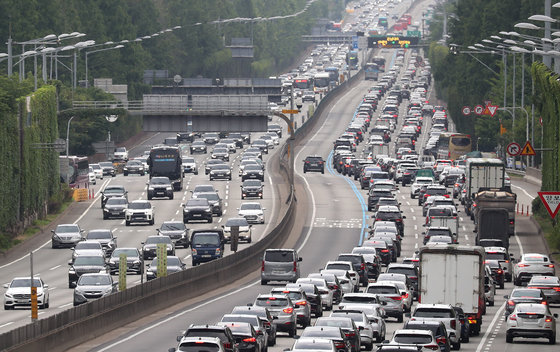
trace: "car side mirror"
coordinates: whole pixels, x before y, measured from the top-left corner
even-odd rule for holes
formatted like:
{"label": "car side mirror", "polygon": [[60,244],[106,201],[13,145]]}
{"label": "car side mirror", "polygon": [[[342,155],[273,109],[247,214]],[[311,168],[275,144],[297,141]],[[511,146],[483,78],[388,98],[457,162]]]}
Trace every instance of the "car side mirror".
{"label": "car side mirror", "polygon": [[253,304],[251,303],[247,303],[248,308],[249,307],[252,307]]}
{"label": "car side mirror", "polygon": [[507,295],[502,296],[506,299],[507,299],[510,297]]}
{"label": "car side mirror", "polygon": [[54,230],[50,230],[52,231],[50,232],[54,234],[56,232]]}
{"label": "car side mirror", "polygon": [[70,259],[67,263],[68,265],[72,265],[73,263],[72,259],[71,261]]}
{"label": "car side mirror", "polygon": [[558,314],[556,313],[553,314],[554,318],[558,318]]}
{"label": "car side mirror", "polygon": [[180,342],[183,336],[182,335],[178,335],[176,339],[177,339],[178,342]]}
{"label": "car side mirror", "polygon": [[301,262],[302,261],[302,257],[299,257],[298,260],[298,262]]}
{"label": "car side mirror", "polygon": [[406,219],[406,216],[404,215],[401,217],[404,219]]}

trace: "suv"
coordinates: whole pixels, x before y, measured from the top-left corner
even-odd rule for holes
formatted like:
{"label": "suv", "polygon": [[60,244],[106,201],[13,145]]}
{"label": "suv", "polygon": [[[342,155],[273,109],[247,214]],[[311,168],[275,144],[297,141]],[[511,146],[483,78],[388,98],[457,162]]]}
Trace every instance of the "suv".
{"label": "suv", "polygon": [[116,147],[113,154],[113,159],[117,160],[121,160],[128,161],[129,157],[129,155],[127,149],[124,147]]}
{"label": "suv", "polygon": [[315,171],[320,172],[324,175],[324,167],[325,163],[322,157],[320,156],[308,156],[302,161],[304,162],[303,171],[305,173],[309,171]]}
{"label": "suv", "polygon": [[259,318],[262,322],[267,331],[268,341],[268,346],[274,346],[276,343],[276,327],[274,323],[274,317],[270,312],[268,308],[264,307],[248,306],[235,306],[232,310],[231,314],[244,315],[255,316]]}
{"label": "suv", "polygon": [[173,187],[169,178],[164,176],[158,177],[153,177],[146,183],[147,187],[147,199],[150,200],[154,197],[167,197],[172,200],[174,197],[173,191]]}
{"label": "suv", "polygon": [[311,101],[311,102],[315,102],[315,92],[308,90],[310,91],[304,91],[302,94],[302,102]]}
{"label": "suv", "polygon": [[128,226],[133,222],[147,222],[151,225],[153,225],[155,221],[154,209],[151,204],[151,203],[145,200],[134,200],[128,204],[128,208],[125,212],[125,225]]}
{"label": "suv", "polygon": [[84,230],[80,228],[79,224],[60,224],[53,230],[51,230],[52,234],[52,248],[69,247],[73,247],[80,241],[84,240],[83,234]]}
{"label": "suv", "polygon": [[504,272],[505,281],[510,282],[512,281],[512,255],[508,254],[507,249],[503,247],[485,247],[486,259],[491,260],[498,260],[502,269]]}
{"label": "suv", "polygon": [[157,231],[158,235],[164,236],[168,236],[172,240],[176,247],[180,246],[187,249],[190,245],[188,230],[182,221],[164,221],[160,227]]}
{"label": "suv", "polygon": [[99,165],[103,171],[103,176],[108,176],[115,177],[116,175],[116,170],[112,162],[98,162]]}
{"label": "suv", "polygon": [[270,281],[283,281],[296,282],[300,275],[299,263],[302,259],[295,249],[267,249],[264,253],[262,262],[261,273],[261,284],[265,285]]}
{"label": "suv", "polygon": [[555,276],[555,265],[546,255],[535,253],[525,253],[515,265],[513,271],[513,277],[514,285],[519,286],[525,281],[530,281],[530,278],[534,275],[546,275]]}
{"label": "suv", "polygon": [[207,199],[209,204],[210,205],[212,209],[212,213],[217,215],[218,217],[222,216],[223,212],[223,203],[221,198],[217,192],[199,192],[201,193],[197,193],[197,198],[195,199]]}
{"label": "suv", "polygon": [[157,255],[157,250],[158,244],[166,244],[166,251],[168,256],[175,256],[175,246],[171,240],[168,236],[154,235],[155,236],[150,236],[143,242],[141,242],[142,246],[142,251],[144,261],[145,260],[154,259]]}
{"label": "suv", "polygon": [[[201,337],[204,339],[215,337],[221,341],[222,349],[226,352],[238,352],[238,345],[229,327],[216,325],[197,325],[191,324],[184,334],[176,337],[180,343],[180,347],[190,339],[187,338],[200,339]],[[211,351],[221,351],[219,350],[209,349]],[[195,349],[199,349],[198,343]]]}
{"label": "suv", "polygon": [[386,273],[391,274],[395,273],[398,274],[405,274],[411,286],[411,290],[413,291],[414,298],[418,298],[418,279],[419,275],[418,268],[413,264],[392,263],[387,267]]}
{"label": "suv", "polygon": [[225,238],[222,230],[213,229],[196,230],[192,232],[191,239],[192,266],[195,266],[201,263],[223,258]]}
{"label": "suv", "polygon": [[111,294],[117,291],[117,282],[114,282],[111,275],[107,273],[86,273],[81,275],[76,284],[73,295],[73,305],[76,306],[87,302],[93,299],[97,299]]}
{"label": "suv", "polygon": [[358,273],[360,278],[360,282],[363,286],[367,286],[368,282],[368,277],[366,271],[366,263],[364,258],[361,254],[347,253],[343,253],[338,256],[336,260],[339,261],[347,261],[352,262],[354,270]]}
{"label": "suv", "polygon": [[110,274],[113,275],[119,273],[120,254],[124,254],[126,256],[127,268],[127,272],[132,271],[139,275],[142,275],[144,271],[144,262],[140,252],[137,248],[131,247],[126,248],[124,247],[119,247],[114,250],[109,260],[109,266]]}
{"label": "suv", "polygon": [[449,195],[446,187],[445,186],[433,185],[429,185],[431,186],[427,186],[425,193],[418,197],[418,205],[423,205],[424,201],[430,196],[438,195],[439,196],[445,196],[449,197]]}
{"label": "suv", "polygon": [[439,321],[444,323],[448,333],[450,342],[455,350],[459,350],[461,344],[460,340],[461,332],[461,324],[453,306],[444,304],[418,304],[412,315],[410,320]]}
{"label": "suv", "polygon": [[209,223],[213,223],[213,213],[210,204],[206,198],[197,199],[199,198],[193,198],[188,200],[185,204],[183,208],[183,222],[187,223],[192,220],[205,220]]}
{"label": "suv", "polygon": [[198,169],[197,164],[195,159],[191,157],[182,157],[183,174],[189,173],[193,173],[198,176]]}
{"label": "suv", "polygon": [[128,199],[127,195],[127,191],[126,191],[124,186],[116,185],[108,185],[101,193],[101,206],[103,209],[108,199],[114,197],[123,197],[126,199]]}
{"label": "suv", "polygon": [[448,337],[447,330],[443,322],[431,321],[430,320],[426,321],[420,319],[418,320],[412,320],[408,321],[404,324],[403,329],[408,330],[428,330],[432,332],[437,342],[440,347],[441,352],[449,352],[451,348]]}

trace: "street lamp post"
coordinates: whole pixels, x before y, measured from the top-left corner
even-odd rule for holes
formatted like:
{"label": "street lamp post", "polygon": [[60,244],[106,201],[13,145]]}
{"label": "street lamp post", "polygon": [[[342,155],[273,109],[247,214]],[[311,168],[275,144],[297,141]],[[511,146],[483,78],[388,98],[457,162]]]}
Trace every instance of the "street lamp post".
{"label": "street lamp post", "polygon": [[68,160],[69,152],[69,133],[70,125],[71,121],[76,117],[74,116],[72,116],[68,121],[67,126],[66,143],[66,157]]}
{"label": "street lamp post", "polygon": [[98,49],[99,50],[86,51],[85,54],[85,72],[86,88],[90,87],[89,86],[88,73],[88,55],[91,54],[98,52],[106,51],[110,50],[119,49],[125,47],[122,45],[116,45],[116,46],[108,48]]}

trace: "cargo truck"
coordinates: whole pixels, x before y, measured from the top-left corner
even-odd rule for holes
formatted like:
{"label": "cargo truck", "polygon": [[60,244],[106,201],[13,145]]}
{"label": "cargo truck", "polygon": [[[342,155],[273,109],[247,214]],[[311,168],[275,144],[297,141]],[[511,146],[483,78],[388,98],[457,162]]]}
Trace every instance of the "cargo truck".
{"label": "cargo truck", "polygon": [[470,320],[470,335],[479,335],[482,321],[482,316],[485,312],[485,295],[484,284],[485,270],[484,265],[485,253],[483,247],[458,245],[437,244],[435,245],[421,247],[419,251],[419,293],[418,302],[424,304],[448,304],[462,308],[466,319]]}
{"label": "cargo truck", "polygon": [[466,214],[472,217],[471,208],[475,194],[482,191],[492,189],[505,190],[505,163],[499,159],[481,158],[469,158],[467,162],[465,173],[466,190],[465,207]]}
{"label": "cargo truck", "polygon": [[171,146],[158,146],[151,149],[147,162],[149,169],[150,178],[158,176],[163,176],[168,177],[172,184],[175,192],[183,189],[183,176],[181,150],[177,147]]}
{"label": "cargo truck", "polygon": [[477,214],[475,231],[477,232],[476,240],[475,244],[480,245],[480,240],[486,240],[490,239],[495,240],[501,240],[504,248],[509,249],[509,223],[510,223],[508,210],[504,208],[484,208],[476,211]]}
{"label": "cargo truck", "polygon": [[474,204],[473,209],[475,224],[478,224],[478,214],[481,209],[502,208],[507,210],[508,214],[508,232],[509,236],[514,235],[515,231],[516,193],[497,190],[489,190],[487,191],[483,191],[475,194],[474,199]]}

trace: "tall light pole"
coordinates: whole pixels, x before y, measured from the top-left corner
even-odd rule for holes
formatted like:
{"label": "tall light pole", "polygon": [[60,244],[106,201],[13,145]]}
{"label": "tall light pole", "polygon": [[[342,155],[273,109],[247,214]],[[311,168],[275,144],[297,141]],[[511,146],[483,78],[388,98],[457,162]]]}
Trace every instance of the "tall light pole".
{"label": "tall light pole", "polygon": [[123,48],[124,46],[119,44],[113,47],[95,50],[87,51],[85,53],[85,74],[86,84],[86,88],[89,87],[88,72],[88,55],[91,54],[98,52],[111,50]]}
{"label": "tall light pole", "polygon": [[69,133],[70,125],[71,121],[76,117],[74,116],[73,116],[68,120],[67,127],[66,144],[66,156],[67,160],[69,156]]}

